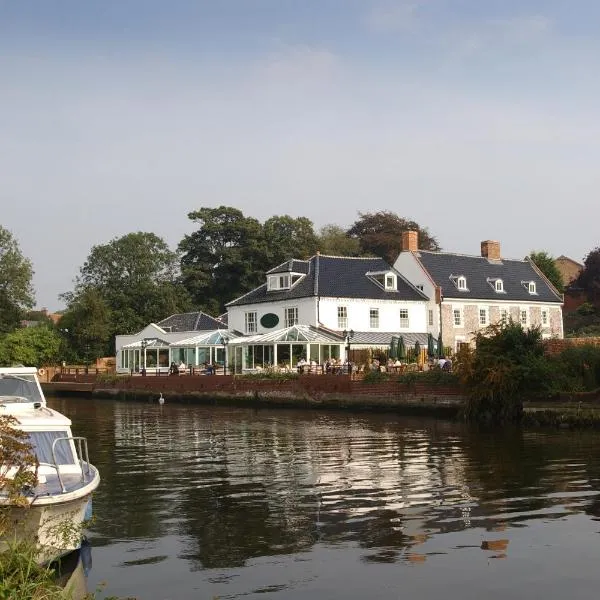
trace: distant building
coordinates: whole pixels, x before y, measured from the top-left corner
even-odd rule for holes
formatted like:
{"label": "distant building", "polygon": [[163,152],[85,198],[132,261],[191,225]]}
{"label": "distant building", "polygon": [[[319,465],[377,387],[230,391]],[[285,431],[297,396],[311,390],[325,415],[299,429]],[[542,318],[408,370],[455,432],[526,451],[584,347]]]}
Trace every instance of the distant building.
{"label": "distant building", "polygon": [[554,260],[561,275],[564,289],[564,312],[567,313],[574,311],[588,300],[584,291],[574,283],[583,269],[584,265],[566,256],[562,255]]}
{"label": "distant building", "polygon": [[428,308],[428,328],[436,337],[441,333],[444,346],[456,351],[461,344],[471,342],[477,331],[491,324],[510,319],[527,327],[535,325],[541,326],[543,337],[563,337],[562,297],[532,261],[502,258],[499,241],[481,241],[481,256],[454,253],[425,251],[418,248],[418,232],[409,230],[402,236],[402,251],[395,263],[395,268],[430,298]]}

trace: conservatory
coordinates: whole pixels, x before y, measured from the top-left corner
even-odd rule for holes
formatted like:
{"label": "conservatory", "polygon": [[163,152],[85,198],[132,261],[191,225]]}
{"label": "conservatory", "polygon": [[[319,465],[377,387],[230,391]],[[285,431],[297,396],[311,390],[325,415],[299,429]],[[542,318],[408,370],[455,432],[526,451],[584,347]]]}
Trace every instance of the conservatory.
{"label": "conservatory", "polygon": [[323,364],[326,360],[335,358],[337,360],[344,358],[344,337],[328,330],[307,325],[294,325],[287,328],[277,330],[272,332],[250,336],[241,336],[230,340],[229,348],[228,365],[232,372],[239,373],[251,372],[274,367],[284,370],[290,370],[295,369],[299,360],[303,358],[309,362]]}
{"label": "conservatory", "polygon": [[228,360],[227,346],[235,340],[241,334],[231,331],[221,329],[203,332],[198,335],[175,342],[170,344],[171,356],[170,360],[178,364],[182,363],[188,366],[211,365],[217,365],[222,366],[226,364],[231,364],[232,360]]}
{"label": "conservatory", "polygon": [[121,368],[127,369],[132,373],[150,369],[154,372],[168,371],[170,360],[170,343],[159,338],[144,338],[144,339],[133,342],[123,346],[121,350]]}

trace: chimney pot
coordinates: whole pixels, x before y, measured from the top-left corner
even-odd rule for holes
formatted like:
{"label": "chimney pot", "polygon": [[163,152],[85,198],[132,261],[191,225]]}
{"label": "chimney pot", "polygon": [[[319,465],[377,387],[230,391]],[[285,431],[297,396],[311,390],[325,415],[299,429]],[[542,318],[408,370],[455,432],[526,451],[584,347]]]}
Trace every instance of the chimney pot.
{"label": "chimney pot", "polygon": [[418,232],[412,230],[402,231],[402,251],[418,252]]}
{"label": "chimney pot", "polygon": [[492,240],[486,240],[481,242],[481,256],[486,258],[489,260],[501,260],[500,242]]}

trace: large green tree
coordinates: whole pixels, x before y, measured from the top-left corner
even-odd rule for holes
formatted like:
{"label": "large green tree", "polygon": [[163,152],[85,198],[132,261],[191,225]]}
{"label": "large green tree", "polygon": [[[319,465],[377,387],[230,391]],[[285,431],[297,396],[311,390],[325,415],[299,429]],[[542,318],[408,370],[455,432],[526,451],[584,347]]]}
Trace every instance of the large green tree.
{"label": "large green tree", "polygon": [[113,330],[112,314],[106,299],[94,288],[90,287],[82,290],[80,294],[75,297],[61,318],[59,326],[65,342],[63,360],[90,363],[94,358],[108,355],[111,351]]}
{"label": "large green tree", "polygon": [[575,284],[583,289],[587,296],[589,301],[596,305],[596,307],[600,306],[600,247],[598,247],[588,253],[584,261],[584,267],[576,280]]}
{"label": "large green tree", "polygon": [[239,210],[233,207],[221,206],[217,208],[204,207],[188,214],[188,218],[198,225],[198,229],[181,241],[179,248],[183,255],[181,261],[182,279],[194,302],[208,312],[214,314],[221,312],[227,302],[263,283],[265,271],[274,266],[268,263],[267,248],[262,225],[258,220],[246,216]]}
{"label": "large green tree", "polygon": [[530,251],[529,258],[555,287],[561,293],[563,289],[562,277],[555,262],[555,260],[550,254],[545,251]]}
{"label": "large green tree", "polygon": [[429,233],[428,229],[411,220],[402,217],[389,211],[380,211],[373,213],[359,213],[359,219],[348,229],[347,234],[359,241],[362,253],[384,258],[392,266],[401,250],[402,233],[409,230],[418,231],[419,248],[426,250],[439,250],[440,248],[436,238]]}
{"label": "large green tree", "polygon": [[318,234],[318,248],[322,254],[338,256],[361,256],[361,247],[360,242],[357,238],[349,236],[345,229],[337,225],[330,224],[321,228]]}
{"label": "large green tree", "polygon": [[61,357],[61,338],[55,330],[43,325],[17,329],[0,338],[0,364],[6,365],[21,364],[28,366],[39,366],[53,364],[57,364]]}
{"label": "large green tree", "polygon": [[153,233],[137,232],[113,239],[107,244],[94,246],[80,271],[74,291],[63,295],[71,315],[65,322],[61,321],[61,329],[68,328],[72,339],[86,348],[104,347],[106,337],[106,321],[110,321],[110,328],[111,352],[115,334],[135,333],[151,322],[156,322],[171,314],[190,309],[190,299],[183,285],[179,284],[179,256],[172,251],[164,240]]}
{"label": "large green tree", "polygon": [[33,268],[30,260],[24,257],[17,242],[12,233],[0,225],[0,333],[7,332],[17,327],[24,310],[32,307],[34,303],[34,294],[32,284]]}
{"label": "large green tree", "polygon": [[268,265],[267,269],[277,265],[291,258],[305,259],[314,254],[318,248],[318,240],[314,230],[312,221],[305,217],[294,218],[288,215],[270,217],[263,225],[263,233],[266,243]]}

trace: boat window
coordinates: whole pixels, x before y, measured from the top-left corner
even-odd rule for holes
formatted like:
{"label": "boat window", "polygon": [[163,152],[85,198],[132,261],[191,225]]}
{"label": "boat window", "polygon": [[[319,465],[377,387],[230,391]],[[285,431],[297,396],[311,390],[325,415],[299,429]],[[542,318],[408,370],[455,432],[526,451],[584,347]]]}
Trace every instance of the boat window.
{"label": "boat window", "polygon": [[[69,436],[68,431],[43,431],[41,432],[28,432],[30,440],[35,452],[38,461],[52,464],[54,460],[52,456],[52,443],[58,438],[64,438]],[[55,445],[55,453],[57,464],[75,464],[75,461],[70,443],[66,440],[60,440]]]}
{"label": "boat window", "polygon": [[34,375],[18,375],[6,374],[0,376],[0,396],[14,396],[26,398],[29,402],[41,402],[43,401],[35,379]]}

